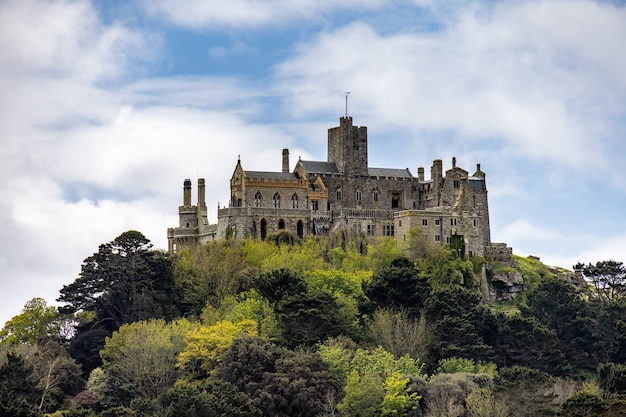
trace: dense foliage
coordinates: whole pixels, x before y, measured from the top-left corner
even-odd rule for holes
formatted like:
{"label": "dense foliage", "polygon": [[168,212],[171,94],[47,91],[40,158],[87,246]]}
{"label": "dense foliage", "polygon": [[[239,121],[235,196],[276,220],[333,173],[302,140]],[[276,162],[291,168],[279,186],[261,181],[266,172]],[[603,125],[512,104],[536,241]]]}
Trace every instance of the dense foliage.
{"label": "dense foliage", "polygon": [[626,278],[622,264],[613,260],[573,267],[579,279],[565,279],[538,262],[519,258],[519,270],[528,284],[526,292],[508,304],[489,302],[480,291],[482,259],[464,259],[447,247],[427,245],[416,233],[403,253],[387,238],[366,245],[364,239],[341,235],[299,241],[296,237],[278,236],[265,240],[229,240],[207,244],[195,251],[184,249],[173,255],[152,249],[150,242],[139,232],[129,230],[105,245],[85,260],[79,277],[60,291],[61,308],[48,306],[43,299],[35,298],[0,331],[0,416],[177,416],[330,416],[504,417],[523,416],[618,416],[626,409]]}

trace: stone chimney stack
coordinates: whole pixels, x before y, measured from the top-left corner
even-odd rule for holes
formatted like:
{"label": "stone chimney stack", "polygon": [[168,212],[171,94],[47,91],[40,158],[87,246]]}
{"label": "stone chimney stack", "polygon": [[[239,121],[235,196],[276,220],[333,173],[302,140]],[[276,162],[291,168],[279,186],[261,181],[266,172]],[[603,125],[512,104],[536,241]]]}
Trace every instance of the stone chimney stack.
{"label": "stone chimney stack", "polygon": [[289,151],[286,147],[282,152],[282,172],[284,173],[288,173],[289,171]]}
{"label": "stone chimney stack", "polygon": [[198,181],[198,204],[197,202],[198,207],[204,207],[206,206],[205,197],[205,182],[204,178],[199,178]]}
{"label": "stone chimney stack", "polygon": [[437,159],[433,161],[433,164],[431,168],[431,180],[436,181],[438,181],[442,179],[442,161],[441,159]]}
{"label": "stone chimney stack", "polygon": [[456,157],[452,157],[452,168],[455,168],[456,166]]}
{"label": "stone chimney stack", "polygon": [[187,207],[191,206],[191,184],[192,184],[190,179],[186,179],[184,180],[183,201],[183,206]]}
{"label": "stone chimney stack", "polygon": [[420,182],[424,182],[424,167],[418,167],[418,181]]}

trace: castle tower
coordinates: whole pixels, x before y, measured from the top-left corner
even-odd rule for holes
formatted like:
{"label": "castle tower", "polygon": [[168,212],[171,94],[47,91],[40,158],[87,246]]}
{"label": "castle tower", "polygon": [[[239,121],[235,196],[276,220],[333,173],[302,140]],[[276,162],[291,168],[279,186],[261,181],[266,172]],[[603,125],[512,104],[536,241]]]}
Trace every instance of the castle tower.
{"label": "castle tower", "polygon": [[353,117],[340,117],[340,126],[332,128],[328,130],[328,162],[335,162],[339,171],[347,177],[360,176],[368,176],[367,129],[365,126],[360,127],[352,125]]}
{"label": "castle tower", "polygon": [[205,198],[205,178],[198,178],[198,200],[197,205],[198,225],[202,227],[203,226],[208,224],[208,219],[207,208]]}

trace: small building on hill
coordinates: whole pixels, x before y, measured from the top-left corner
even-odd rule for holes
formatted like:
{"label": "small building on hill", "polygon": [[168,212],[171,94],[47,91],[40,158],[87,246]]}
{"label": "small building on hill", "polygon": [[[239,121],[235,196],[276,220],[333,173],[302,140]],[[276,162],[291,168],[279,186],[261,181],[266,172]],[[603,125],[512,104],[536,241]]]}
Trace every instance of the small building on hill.
{"label": "small building on hill", "polygon": [[179,226],[167,230],[170,251],[174,252],[184,245],[193,247],[206,242],[227,237],[264,239],[268,234],[284,230],[292,231],[302,238],[312,235],[328,234],[343,229],[351,229],[369,237],[393,236],[399,244],[408,238],[409,229],[419,229],[424,238],[440,244],[448,244],[470,255],[483,255],[485,248],[490,245],[490,227],[485,174],[478,163],[473,174],[457,166],[453,157],[452,167],[444,172],[442,160],[438,159],[432,163],[429,180],[425,178],[423,166],[417,169],[417,177],[408,169],[368,167],[368,146],[367,127],[353,125],[352,117],[340,117],[339,126],[328,129],[328,155],[326,161],[310,161],[298,160],[290,172],[289,149],[282,149],[282,172],[246,171],[241,160],[237,161],[230,182],[230,201],[227,207],[218,208],[218,224],[208,224],[204,179],[198,179],[197,204],[191,205],[192,180],[186,179],[183,186],[183,205],[179,207]]}

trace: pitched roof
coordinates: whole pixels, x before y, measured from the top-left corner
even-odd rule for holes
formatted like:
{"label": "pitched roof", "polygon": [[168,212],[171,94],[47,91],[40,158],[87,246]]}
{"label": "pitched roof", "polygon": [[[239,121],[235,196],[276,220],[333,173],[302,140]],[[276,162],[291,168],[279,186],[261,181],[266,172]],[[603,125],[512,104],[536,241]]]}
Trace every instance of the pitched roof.
{"label": "pitched roof", "polygon": [[297,179],[297,176],[293,173],[274,172],[252,171],[244,171],[248,178],[260,178],[283,179]]}
{"label": "pitched roof", "polygon": [[387,177],[406,177],[413,178],[413,176],[408,168],[403,169],[387,168],[376,168],[368,167],[368,175],[372,176]]}
{"label": "pitched roof", "polygon": [[299,162],[307,174],[316,173],[339,173],[336,165],[334,162],[316,161],[306,161],[300,160]]}

